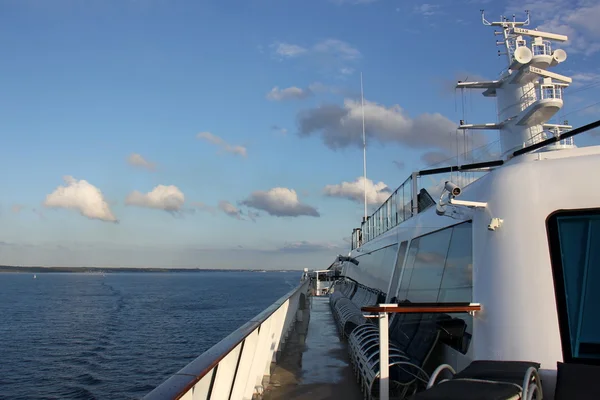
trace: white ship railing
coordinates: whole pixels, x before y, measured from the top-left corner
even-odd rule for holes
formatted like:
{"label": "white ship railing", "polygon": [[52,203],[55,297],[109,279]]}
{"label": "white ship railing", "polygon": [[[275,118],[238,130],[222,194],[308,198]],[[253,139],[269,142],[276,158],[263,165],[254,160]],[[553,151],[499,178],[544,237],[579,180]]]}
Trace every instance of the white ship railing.
{"label": "white ship railing", "polygon": [[354,229],[352,236],[352,248],[354,249],[382,234],[406,220],[410,218],[418,212],[417,203],[417,174],[413,173],[408,179],[393,192],[390,196],[367,220],[362,222],[360,229]]}
{"label": "white ship railing", "polygon": [[254,393],[262,393],[264,378],[269,376],[271,365],[284,344],[296,321],[301,315],[311,279],[307,279],[255,317],[205,352],[144,397],[148,400],[179,399],[191,400],[204,399],[236,399],[251,400]]}
{"label": "white ship railing", "polygon": [[536,43],[532,43],[531,48],[533,56],[544,55],[552,55],[552,46],[551,42],[547,40],[543,40],[541,44]]}
{"label": "white ship railing", "polygon": [[528,90],[521,98],[520,106],[522,111],[534,103],[539,100],[550,99],[563,99],[563,84],[539,84]]}

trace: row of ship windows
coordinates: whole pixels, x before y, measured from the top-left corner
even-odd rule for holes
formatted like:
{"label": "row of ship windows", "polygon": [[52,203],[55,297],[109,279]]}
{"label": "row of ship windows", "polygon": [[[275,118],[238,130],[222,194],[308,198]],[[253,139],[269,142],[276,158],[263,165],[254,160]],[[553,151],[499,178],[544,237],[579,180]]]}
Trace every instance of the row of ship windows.
{"label": "row of ship windows", "polygon": [[[388,299],[395,297],[397,301],[407,299],[412,302],[472,302],[472,228],[470,221],[413,239],[408,247],[408,242],[401,242],[399,249],[397,244],[383,248],[369,254],[368,262],[363,267],[370,277],[379,269],[383,279],[386,273],[388,278],[397,255],[396,266],[393,271]],[[363,256],[358,256],[359,262],[367,261]]]}
{"label": "row of ship windows", "polygon": [[[412,302],[472,302],[472,225],[469,221],[413,239],[409,245],[407,240],[358,257],[362,280],[369,286],[384,288],[386,282],[391,282],[387,303],[394,303],[406,299]],[[466,336],[459,342],[447,343],[464,354],[468,349],[472,327],[472,316],[464,314],[454,316],[463,319],[467,323]]]}
{"label": "row of ship windows", "polygon": [[[600,234],[600,210],[557,212],[548,219],[548,229],[559,317],[565,359],[575,359],[600,360],[600,320],[597,316],[600,311],[600,291],[596,290],[600,281]],[[409,246],[407,241],[380,249],[369,254],[374,258],[357,257],[361,263],[368,261],[360,268],[371,281],[379,287],[392,272],[389,302],[407,299],[412,302],[471,302],[473,282],[472,225],[469,221],[413,239]],[[471,327],[470,317],[466,317],[469,332]],[[395,258],[396,266],[391,270]]]}

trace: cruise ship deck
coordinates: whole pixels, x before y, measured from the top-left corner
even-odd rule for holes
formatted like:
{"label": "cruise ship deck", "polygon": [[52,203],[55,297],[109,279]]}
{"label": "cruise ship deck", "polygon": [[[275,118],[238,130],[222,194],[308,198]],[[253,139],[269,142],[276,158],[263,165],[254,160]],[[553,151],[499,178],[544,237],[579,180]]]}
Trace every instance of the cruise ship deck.
{"label": "cruise ship deck", "polygon": [[264,400],[309,399],[313,400],[342,399],[354,400],[362,399],[360,388],[354,377],[349,361],[347,349],[345,343],[340,340],[331,311],[328,297],[309,297],[309,306],[303,312],[302,321],[298,321],[277,363],[273,368],[269,386],[265,389]]}

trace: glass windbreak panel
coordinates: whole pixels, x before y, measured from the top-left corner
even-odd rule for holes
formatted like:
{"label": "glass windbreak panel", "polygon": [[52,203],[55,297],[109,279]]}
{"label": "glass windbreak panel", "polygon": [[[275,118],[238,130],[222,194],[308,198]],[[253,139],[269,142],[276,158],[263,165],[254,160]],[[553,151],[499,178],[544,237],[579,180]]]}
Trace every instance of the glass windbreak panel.
{"label": "glass windbreak panel", "polygon": [[449,228],[419,238],[418,250],[416,254],[413,270],[408,292],[408,299],[412,302],[434,302],[437,300],[447,254],[453,229]]}
{"label": "glass windbreak panel", "polygon": [[596,214],[591,215],[557,216],[556,220],[560,250],[560,263],[562,267],[563,287],[566,302],[565,306],[568,324],[569,340],[571,348],[571,357],[576,358],[587,358],[600,359],[600,292],[598,288],[600,284],[600,215]]}
{"label": "glass windbreak panel", "polygon": [[400,278],[408,245],[408,241],[403,241],[400,245],[399,249],[397,253],[396,261],[393,274],[392,273],[391,283],[386,302],[397,302],[397,292]]}
{"label": "glass windbreak panel", "polygon": [[400,284],[400,288],[397,297],[399,301],[408,299],[408,290],[412,276],[413,269],[416,256],[418,250],[420,238],[412,239],[406,258],[406,260],[403,272],[400,277],[401,281]]}
{"label": "glass windbreak panel", "polygon": [[408,180],[404,187],[404,221],[412,216],[412,180]]}
{"label": "glass windbreak panel", "polygon": [[440,302],[471,302],[473,281],[472,270],[473,257],[472,248],[472,223],[464,223],[459,225],[454,226],[446,261],[437,301]]}

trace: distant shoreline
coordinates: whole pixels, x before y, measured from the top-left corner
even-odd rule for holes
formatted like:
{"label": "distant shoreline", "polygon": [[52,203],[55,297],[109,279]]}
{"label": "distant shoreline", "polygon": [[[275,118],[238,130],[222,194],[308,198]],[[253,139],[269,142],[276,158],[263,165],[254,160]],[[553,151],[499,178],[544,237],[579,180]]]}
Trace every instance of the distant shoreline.
{"label": "distant shoreline", "polygon": [[119,273],[132,272],[136,273],[159,272],[167,273],[176,272],[263,272],[301,272],[301,270],[281,269],[274,270],[254,269],[215,269],[193,268],[149,268],[143,267],[139,268],[133,267],[112,267],[108,268],[94,267],[54,267],[32,266],[8,266],[0,265],[0,273],[16,272],[17,273]]}

